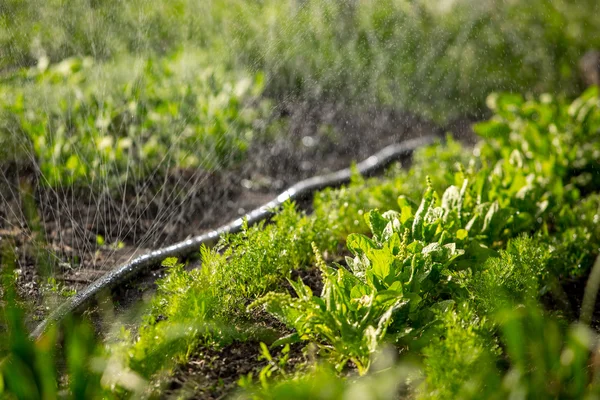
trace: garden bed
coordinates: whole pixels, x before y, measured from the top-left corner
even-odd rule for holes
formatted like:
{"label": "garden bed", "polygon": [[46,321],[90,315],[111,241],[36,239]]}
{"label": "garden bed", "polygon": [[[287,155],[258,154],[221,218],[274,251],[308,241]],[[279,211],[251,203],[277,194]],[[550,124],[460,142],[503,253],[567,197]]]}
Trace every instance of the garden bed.
{"label": "garden bed", "polygon": [[[578,318],[582,287],[568,282],[584,281],[597,255],[598,230],[594,222],[600,213],[597,178],[587,172],[597,169],[599,153],[596,142],[597,93],[594,89],[569,106],[546,96],[538,103],[513,96],[491,97],[496,116],[475,128],[484,138],[472,155],[453,142],[420,152],[411,170],[388,181],[357,182],[353,188],[316,196],[313,216],[305,217],[288,208],[270,226],[254,228],[223,241],[218,252],[202,251],[203,270],[189,272],[174,266],[160,284],[153,306],[152,317],[137,332],[134,347],[128,354],[131,368],[149,377],[166,350],[186,365],[189,355],[212,348],[262,339],[276,355],[281,347],[253,323],[253,311],[264,308],[296,333],[279,330],[284,343],[303,343],[313,350],[316,358],[352,375],[365,375],[378,355],[376,343],[394,343],[401,364],[419,358],[425,381],[415,389],[418,396],[477,396],[499,390],[514,390],[496,385],[494,378],[514,370],[523,372],[521,384],[533,393],[582,393],[596,388],[582,382],[577,367],[568,363],[561,367],[552,363],[534,368],[548,368],[544,374],[557,374],[557,387],[540,387],[534,382],[546,375],[526,374],[532,362],[519,346],[532,346],[530,340],[542,340],[533,357],[564,358],[565,350],[581,357],[595,341],[580,343],[558,338],[579,334],[577,324],[570,330],[564,327]],[[264,397],[293,377],[312,376],[308,361],[291,373],[272,363],[262,368],[257,386]],[[296,269],[318,265],[326,289],[320,295],[298,281],[291,280],[292,287],[278,283]],[[402,193],[395,212],[365,212],[363,201],[387,204]],[[181,324],[193,326],[195,334],[172,337],[168,332]],[[366,218],[370,236],[351,233],[362,232],[363,223],[357,220],[354,228],[347,224],[360,216]],[[337,242],[344,237],[350,252],[340,252]],[[552,339],[538,337],[546,329],[556,332]],[[414,200],[417,189],[426,192],[420,202]],[[543,312],[539,305],[543,297],[550,307]],[[250,378],[239,375],[246,389]],[[424,187],[416,182],[429,176]],[[431,165],[432,155],[442,164]],[[446,171],[441,175],[430,174],[439,169]],[[449,184],[443,195],[438,190]]]}
{"label": "garden bed", "polygon": [[[600,396],[600,304],[595,296],[600,268],[600,104],[597,87],[580,94],[584,84],[598,84],[598,58],[600,5],[594,0],[471,1],[220,1],[162,0],[45,2],[25,0],[0,5],[0,394],[9,398],[197,398],[376,399],[593,398]],[[95,295],[74,313],[55,312],[78,301],[98,278],[125,261],[210,230],[257,208],[299,180],[344,168],[391,143],[432,134],[441,138],[377,177],[354,175],[346,186],[321,190],[309,199],[281,204],[272,218],[221,237],[188,256],[153,261],[148,271]]]}

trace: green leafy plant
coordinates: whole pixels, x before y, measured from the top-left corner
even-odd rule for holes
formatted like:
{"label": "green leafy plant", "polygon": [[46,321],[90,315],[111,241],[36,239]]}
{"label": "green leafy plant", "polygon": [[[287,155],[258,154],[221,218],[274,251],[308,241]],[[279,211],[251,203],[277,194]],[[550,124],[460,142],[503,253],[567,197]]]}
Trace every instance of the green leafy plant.
{"label": "green leafy plant", "polygon": [[[368,359],[385,335],[370,336],[365,327],[381,326],[379,318],[386,315],[384,328],[376,331],[396,333],[399,339],[408,333],[418,337],[434,323],[439,310],[447,309],[456,300],[462,301],[470,297],[470,282],[481,282],[477,289],[485,301],[481,307],[502,307],[503,301],[513,305],[517,298],[535,300],[541,294],[539,288],[544,283],[557,288],[556,282],[550,280],[547,263],[555,251],[546,244],[534,244],[535,252],[526,252],[525,241],[509,241],[523,232],[536,232],[554,214],[579,198],[579,189],[575,183],[564,189],[562,182],[571,178],[573,167],[568,164],[560,170],[562,149],[549,146],[537,159],[532,149],[527,157],[517,149],[506,152],[507,145],[501,146],[496,159],[485,145],[492,147],[496,142],[484,144],[481,168],[459,169],[453,177],[454,185],[449,186],[441,197],[429,182],[419,205],[402,195],[398,201],[400,212],[390,211],[382,214],[375,210],[364,215],[372,235],[349,234],[346,244],[355,257],[345,259],[352,274],[339,265],[335,275],[320,264],[325,289],[320,297],[315,297],[307,286],[299,282],[293,284],[298,300],[284,294],[270,293],[253,305],[260,305],[297,331],[298,338],[330,346],[338,367],[345,365],[347,360],[353,360],[361,373],[365,373]],[[351,307],[352,303],[361,304],[362,297],[367,295],[369,308]],[[499,253],[494,249],[505,247],[507,242],[513,246],[508,253]],[[562,133],[548,131],[546,141],[550,142],[553,136],[561,137]],[[544,167],[552,168],[552,174],[548,176]],[[377,302],[378,296],[383,296],[386,302]],[[369,322],[364,315],[373,317]],[[363,338],[362,342],[352,338]]]}
{"label": "green leafy plant", "polygon": [[[29,69],[15,82],[0,84],[7,95],[0,100],[0,113],[4,120],[0,127],[0,140],[12,144],[13,154],[7,152],[6,157],[17,157],[25,151],[34,154],[43,176],[43,182],[51,186],[70,184],[110,187],[157,174],[166,174],[170,168],[198,168],[209,171],[233,165],[242,158],[252,140],[261,133],[253,123],[266,115],[265,103],[257,100],[263,89],[263,76],[259,73],[253,75],[232,73],[224,68],[207,66],[204,55],[197,52],[176,55],[160,59],[149,57],[143,60],[126,59],[106,64],[95,64],[91,58],[71,58],[43,69]],[[106,79],[112,82],[109,89],[103,83]]]}
{"label": "green leafy plant", "polygon": [[[380,344],[390,342],[405,356],[421,363],[425,384],[417,389],[418,396],[440,398],[490,396],[506,397],[514,389],[503,386],[518,370],[524,386],[539,384],[538,376],[525,373],[536,362],[511,358],[512,339],[504,324],[523,307],[535,313],[540,299],[554,305],[554,313],[570,319],[569,295],[562,286],[564,279],[575,279],[588,271],[600,245],[597,224],[600,209],[595,181],[586,178],[596,162],[598,122],[594,116],[599,105],[589,91],[571,105],[544,97],[540,102],[520,101],[518,97],[500,96],[504,108],[495,119],[508,126],[488,135],[469,153],[453,140],[418,151],[411,169],[379,180],[356,177],[349,187],[317,194],[313,216],[305,216],[288,204],[270,225],[261,225],[224,238],[215,250],[202,250],[203,270],[188,271],[176,265],[161,283],[152,311],[140,329],[135,344],[127,349],[128,366],[150,378],[167,359],[182,361],[199,346],[214,346],[264,336],[262,307],[294,331],[286,337],[271,331],[271,340],[258,339],[274,347],[300,341],[319,350],[319,362],[329,362],[339,371],[369,375]],[[319,295],[301,280],[291,280],[291,272],[314,264],[321,274],[324,289]],[[567,346],[568,335],[561,329],[555,343],[540,351],[553,359]],[[582,128],[566,109],[575,109],[585,103],[588,126]],[[268,371],[260,379],[263,389],[279,379],[294,379]],[[529,129],[537,129],[538,140],[530,146],[517,146],[520,134],[526,143]],[[536,109],[546,110],[550,103],[556,124],[542,122]],[[432,156],[444,164],[444,173],[436,173],[439,167],[431,163]],[[583,379],[579,372],[563,372],[574,379]],[[543,311],[541,320],[550,319],[550,312]],[[283,283],[287,280],[292,291],[288,293]],[[338,246],[345,241],[347,252]],[[566,388],[570,377],[560,383]],[[498,129],[479,126],[477,130]]]}
{"label": "green leafy plant", "polygon": [[319,268],[324,277],[324,287],[320,297],[314,297],[311,289],[300,281],[289,281],[298,297],[293,299],[289,294],[271,293],[250,305],[251,309],[264,304],[267,310],[295,329],[297,333],[288,339],[311,340],[317,342],[326,341],[321,347],[322,352],[332,354],[336,368],[342,369],[348,361],[352,361],[362,375],[368,370],[371,354],[377,350],[377,345],[383,338],[391,320],[392,313],[403,305],[403,300],[392,291],[374,291],[340,266],[335,270],[326,266],[319,253],[315,245],[314,250]]}

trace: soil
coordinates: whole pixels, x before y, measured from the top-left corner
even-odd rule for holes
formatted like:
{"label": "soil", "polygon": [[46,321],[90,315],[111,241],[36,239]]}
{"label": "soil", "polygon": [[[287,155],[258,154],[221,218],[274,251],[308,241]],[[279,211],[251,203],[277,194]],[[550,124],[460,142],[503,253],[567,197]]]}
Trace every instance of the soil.
{"label": "soil", "polygon": [[[261,357],[260,343],[251,341],[249,342],[237,342],[220,349],[201,348],[191,357],[185,365],[181,365],[176,368],[166,387],[161,390],[161,398],[168,399],[222,399],[232,394],[238,387],[238,383],[241,378],[247,378],[251,373],[255,384],[262,369],[268,365],[268,361]],[[306,362],[302,344],[296,344],[290,347],[289,357],[284,366],[285,372],[292,372],[293,368]],[[279,357],[278,351],[270,350],[276,361]]]}

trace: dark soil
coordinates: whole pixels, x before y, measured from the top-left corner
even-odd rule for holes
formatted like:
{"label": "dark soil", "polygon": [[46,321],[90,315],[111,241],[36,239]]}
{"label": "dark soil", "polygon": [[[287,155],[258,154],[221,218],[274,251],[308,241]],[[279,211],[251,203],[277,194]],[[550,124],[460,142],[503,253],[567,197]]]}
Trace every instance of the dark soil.
{"label": "dark soil", "polygon": [[[221,399],[226,397],[238,388],[238,381],[251,373],[255,384],[260,371],[270,363],[261,356],[260,343],[252,341],[250,342],[237,342],[218,350],[205,348],[200,349],[190,358],[186,364],[177,367],[167,385],[161,392],[161,398],[170,399]],[[307,361],[303,351],[303,346],[298,343],[290,347],[289,357],[282,368],[286,372],[291,372],[295,366],[301,365]],[[281,356],[277,350],[269,349],[275,364]]]}
{"label": "dark soil", "polygon": [[246,376],[250,373],[257,375],[262,368],[267,365],[267,360],[259,360],[260,350],[259,344],[254,342],[235,343],[220,350],[208,349],[200,350],[183,365],[177,367],[170,382],[163,392],[163,398],[187,398],[220,399],[237,387],[237,382],[241,376]]}
{"label": "dark soil", "polygon": [[[260,343],[255,341],[234,343],[221,349],[207,348],[201,348],[183,365],[177,366],[171,377],[166,378],[165,388],[161,392],[163,398],[188,398],[219,399],[230,395],[238,386],[238,381],[252,372],[255,381],[260,371],[269,363],[264,359],[260,357]],[[300,279],[312,289],[314,296],[320,296],[323,286],[319,269],[314,266],[293,271],[291,279],[295,280]],[[305,365],[307,360],[303,343],[297,343],[290,346],[289,356],[283,367],[286,373],[291,373],[296,368]],[[254,319],[259,324],[278,332],[276,337],[281,337],[291,333],[285,326],[268,314],[262,311],[257,311]],[[276,363],[281,356],[281,348],[269,350]],[[287,282],[282,287],[293,294],[293,290]]]}

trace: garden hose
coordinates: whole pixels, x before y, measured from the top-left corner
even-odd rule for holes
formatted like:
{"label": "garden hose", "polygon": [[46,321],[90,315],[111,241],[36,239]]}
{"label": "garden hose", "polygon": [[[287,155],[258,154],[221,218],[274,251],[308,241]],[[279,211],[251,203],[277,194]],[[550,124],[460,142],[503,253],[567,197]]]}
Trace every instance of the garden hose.
{"label": "garden hose", "polygon": [[[201,245],[214,245],[221,235],[238,232],[242,227],[245,221],[251,225],[268,218],[288,200],[298,200],[306,197],[319,190],[329,187],[337,187],[349,182],[353,173],[352,168],[346,168],[335,172],[309,178],[293,185],[279,195],[273,200],[253,210],[241,217],[229,223],[209,232],[142,255],[112,270],[63,303],[57,308],[33,330],[30,336],[34,339],[38,338],[47,330],[50,325],[61,322],[65,317],[86,308],[99,294],[124,284],[150,267],[158,265],[165,259],[171,257],[186,257],[198,251]],[[438,137],[431,135],[408,140],[397,144],[390,145],[356,165],[356,169],[362,176],[370,176],[380,171],[395,161],[411,155],[416,149],[434,142]]]}

